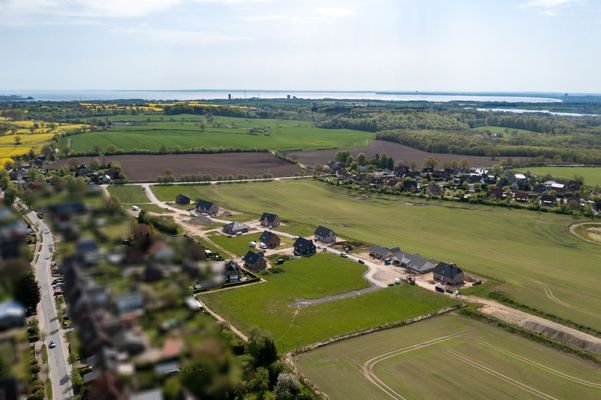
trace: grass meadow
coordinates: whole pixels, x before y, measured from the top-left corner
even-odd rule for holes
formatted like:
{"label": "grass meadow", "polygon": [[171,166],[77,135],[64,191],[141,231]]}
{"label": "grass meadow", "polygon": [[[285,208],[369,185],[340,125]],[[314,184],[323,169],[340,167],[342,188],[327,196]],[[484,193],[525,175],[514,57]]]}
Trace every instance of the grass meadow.
{"label": "grass meadow", "polygon": [[332,399],[356,400],[369,399],[553,399],[598,399],[601,395],[601,375],[597,365],[468,318],[453,314],[448,314],[414,324],[335,343],[298,356],[296,361],[302,373],[314,383]]}
{"label": "grass meadow", "polygon": [[[494,277],[505,282],[500,288],[518,301],[547,312],[601,330],[601,292],[599,288],[601,273],[601,246],[587,243],[569,233],[568,227],[571,223],[588,221],[584,218],[505,208],[413,199],[408,197],[363,196],[311,180],[303,180],[232,185],[186,186],[186,191],[191,195],[212,200],[228,209],[258,214],[266,210],[279,214],[281,218],[298,224],[324,225],[333,229],[342,237],[385,246],[400,246],[404,251],[415,252],[442,261],[456,263],[467,271]],[[177,186],[156,186],[152,188],[162,200],[173,200],[182,189]]]}
{"label": "grass meadow", "polygon": [[555,178],[568,180],[578,176],[584,178],[584,184],[590,186],[601,186],[601,167],[530,167],[521,171],[530,171],[533,175],[540,176],[544,176],[549,175]]}
{"label": "grass meadow", "polygon": [[[315,128],[310,121],[215,117],[216,124],[207,124],[203,130],[197,120],[189,119],[170,121],[168,116],[164,116],[164,121],[154,119],[140,124],[115,127],[104,131],[87,133],[63,138],[59,144],[63,148],[69,146],[75,153],[92,151],[97,148],[103,151],[112,145],[117,149],[125,151],[145,150],[158,151],[164,146],[168,150],[202,148],[209,149],[226,148],[288,150],[338,148],[345,148],[363,146],[374,137],[373,133],[363,132],[344,129],[327,129]],[[258,133],[250,133],[251,128],[262,130]]]}
{"label": "grass meadow", "polygon": [[431,293],[422,289],[406,285],[388,288],[356,297],[298,309],[289,306],[296,301],[303,299],[314,299],[347,292],[368,287],[368,283],[363,277],[365,267],[357,263],[329,254],[322,253],[311,257],[288,262],[283,265],[284,272],[268,274],[264,276],[268,282],[235,289],[215,292],[201,295],[199,299],[236,326],[246,332],[253,326],[261,327],[272,334],[279,351],[283,353],[330,337],[410,318],[437,310],[453,304],[449,298]]}

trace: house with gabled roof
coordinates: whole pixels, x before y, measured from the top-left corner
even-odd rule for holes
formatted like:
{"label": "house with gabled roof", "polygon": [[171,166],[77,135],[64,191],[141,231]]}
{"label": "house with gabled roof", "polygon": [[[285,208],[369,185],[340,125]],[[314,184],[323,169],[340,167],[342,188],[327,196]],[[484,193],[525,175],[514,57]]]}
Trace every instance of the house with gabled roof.
{"label": "house with gabled roof", "polygon": [[370,250],[369,255],[377,259],[385,259],[393,257],[396,254],[400,252],[400,248],[396,247],[397,248],[389,248],[373,245],[374,246],[370,246]]}
{"label": "house with gabled roof", "polygon": [[455,264],[450,264],[443,262],[439,262],[433,270],[433,274],[434,280],[447,284],[452,285],[458,285],[463,284],[464,280],[464,272]]}
{"label": "house with gabled roof", "polygon": [[178,194],[176,197],[176,204],[181,205],[189,205],[191,202],[191,200],[189,196],[185,194]]}
{"label": "house with gabled roof", "polygon": [[207,214],[211,216],[216,216],[219,210],[219,207],[214,203],[209,201],[201,200],[197,200],[196,203],[196,207],[197,211],[203,213]]}
{"label": "house with gabled roof", "polygon": [[304,237],[298,237],[293,245],[294,249],[294,255],[299,256],[308,256],[312,255],[316,253],[316,247],[312,240],[303,238]]}
{"label": "house with gabled roof", "polygon": [[422,274],[425,273],[430,272],[434,269],[437,264],[437,261],[430,259],[425,258],[419,254],[411,254],[400,251],[392,257],[393,263],[409,269],[414,272]]}
{"label": "house with gabled roof", "polygon": [[280,219],[278,215],[270,213],[263,213],[259,220],[261,225],[265,227],[276,227],[280,225]]}
{"label": "house with gabled roof", "polygon": [[336,242],[336,235],[334,231],[330,229],[320,225],[321,226],[318,226],[314,233],[315,237],[316,240],[327,244],[331,244]]}
{"label": "house with gabled roof", "polygon": [[275,234],[273,232],[265,230],[261,235],[259,239],[259,244],[264,244],[266,248],[273,249],[279,246],[281,241],[279,237]]}
{"label": "house with gabled roof", "polygon": [[230,235],[235,235],[239,233],[244,233],[248,232],[249,228],[246,224],[240,222],[234,221],[232,222],[227,224],[223,226],[223,232]]}
{"label": "house with gabled roof", "polygon": [[257,271],[264,270],[267,265],[264,256],[263,252],[256,253],[251,250],[249,250],[243,258],[245,268],[246,268],[252,271]]}

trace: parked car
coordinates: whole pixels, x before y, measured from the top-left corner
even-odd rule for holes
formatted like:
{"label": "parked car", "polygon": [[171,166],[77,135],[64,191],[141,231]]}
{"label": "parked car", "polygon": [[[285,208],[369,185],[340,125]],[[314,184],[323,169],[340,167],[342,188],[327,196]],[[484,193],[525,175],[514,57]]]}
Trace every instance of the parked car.
{"label": "parked car", "polygon": [[56,347],[56,344],[54,340],[51,340],[48,345],[49,348],[52,349]]}
{"label": "parked car", "polygon": [[260,244],[259,242],[259,247],[262,249],[267,249],[267,245],[265,243],[261,242]]}
{"label": "parked car", "polygon": [[285,259],[283,258],[278,258],[276,262],[279,265],[283,264],[285,261]]}
{"label": "parked car", "polygon": [[254,247],[252,248],[256,247],[257,244],[256,241],[253,241],[249,242],[249,247]]}
{"label": "parked car", "polygon": [[132,210],[137,212],[140,211],[140,207],[135,205],[134,204],[131,208]]}
{"label": "parked car", "polygon": [[359,259],[357,260],[359,264],[365,264],[365,262],[361,259]]}
{"label": "parked car", "polygon": [[348,258],[348,254],[345,252],[341,252],[340,255],[340,257],[344,258]]}

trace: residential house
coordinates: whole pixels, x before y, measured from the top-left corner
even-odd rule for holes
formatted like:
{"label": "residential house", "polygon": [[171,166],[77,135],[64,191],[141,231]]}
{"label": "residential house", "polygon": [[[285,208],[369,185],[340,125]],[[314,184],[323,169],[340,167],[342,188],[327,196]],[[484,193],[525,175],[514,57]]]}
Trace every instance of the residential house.
{"label": "residential house", "polygon": [[280,225],[280,219],[278,215],[269,213],[263,213],[259,220],[262,226],[267,227],[276,227]]}
{"label": "residential house", "polygon": [[312,255],[316,253],[316,247],[312,240],[306,239],[302,237],[298,237],[293,245],[294,249],[294,255],[299,256],[308,256]]}
{"label": "residential house", "polygon": [[377,259],[386,259],[391,258],[396,254],[400,252],[400,250],[398,247],[394,248],[389,248],[377,246],[373,245],[375,246],[370,246],[370,251],[369,255]]}
{"label": "residential house", "polygon": [[219,208],[215,203],[203,200],[197,200],[196,204],[196,208],[199,212],[207,214],[211,216],[216,216],[219,210]]}
{"label": "residential house", "polygon": [[173,259],[175,255],[175,251],[168,245],[164,241],[155,240],[148,249],[147,252],[155,261],[165,262],[169,262]]}
{"label": "residential house", "polygon": [[115,299],[115,306],[119,314],[135,313],[139,313],[144,311],[144,300],[142,294],[138,291],[131,291],[133,292],[126,293],[119,296]]}
{"label": "residential house", "polygon": [[264,256],[263,252],[256,253],[250,250],[249,250],[243,258],[245,268],[246,268],[252,271],[259,271],[265,269],[267,265]]}
{"label": "residential house", "polygon": [[543,194],[540,199],[541,203],[544,205],[549,205],[549,206],[558,204],[557,203],[557,197],[549,194]]}
{"label": "residential house", "polygon": [[439,262],[436,266],[433,271],[434,280],[447,284],[452,285],[458,285],[463,284],[464,280],[464,272],[455,264],[450,264],[443,262]]}
{"label": "residential house", "polygon": [[315,240],[328,244],[331,244],[336,242],[336,234],[330,229],[322,226],[318,226],[314,233],[315,237]]}
{"label": "residential house", "polygon": [[181,205],[189,205],[191,202],[191,200],[189,196],[185,194],[178,194],[176,197],[176,204]]}
{"label": "residential house", "polygon": [[78,258],[83,264],[84,266],[88,266],[95,265],[99,261],[100,255],[100,251],[99,247],[97,243],[94,239],[83,239],[78,241],[75,247],[75,253]]}
{"label": "residential house", "polygon": [[516,191],[514,194],[514,200],[520,202],[526,202],[529,200],[528,193],[524,191]]}
{"label": "residential house", "polygon": [[438,196],[442,195],[443,191],[443,190],[440,186],[440,185],[435,182],[430,182],[428,186],[429,193],[433,196]]}
{"label": "residential house", "polygon": [[499,200],[503,199],[505,195],[503,189],[499,187],[493,187],[491,188],[490,189],[490,197],[492,197]]}
{"label": "residential house", "polygon": [[247,225],[239,222],[234,221],[223,226],[223,232],[230,235],[235,235],[239,233],[243,233],[248,232],[249,228]]}
{"label": "residential house", "polygon": [[225,263],[224,276],[225,274],[225,283],[235,283],[241,281],[243,274],[241,269],[237,263],[232,260],[226,260]]}
{"label": "residential house", "polygon": [[259,243],[265,244],[266,248],[273,249],[279,246],[281,241],[279,237],[275,234],[270,231],[265,230],[261,235],[259,239]]}
{"label": "residential house", "polygon": [[26,316],[26,310],[24,306],[17,302],[12,300],[6,300],[0,304],[0,329],[5,329],[24,325]]}
{"label": "residential house", "polygon": [[431,259],[427,259],[418,254],[411,254],[402,252],[398,252],[393,258],[393,263],[397,264],[401,266],[409,269],[417,273],[423,274],[424,273],[431,272],[436,266],[437,262]]}

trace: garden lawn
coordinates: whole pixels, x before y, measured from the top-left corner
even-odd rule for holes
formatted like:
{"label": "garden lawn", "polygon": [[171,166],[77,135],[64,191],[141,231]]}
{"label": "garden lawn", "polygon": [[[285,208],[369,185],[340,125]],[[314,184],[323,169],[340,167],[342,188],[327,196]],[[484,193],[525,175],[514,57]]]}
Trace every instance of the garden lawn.
{"label": "garden lawn", "polygon": [[[216,233],[216,234],[209,236],[210,239],[227,250],[240,256],[244,256],[249,250],[260,251],[258,244],[262,232],[253,232],[245,235],[228,237],[228,236]],[[292,244],[290,239],[281,237],[281,244],[279,248],[290,247]],[[254,240],[258,245],[255,247],[250,247],[249,243]]]}
{"label": "garden lawn", "polygon": [[150,203],[150,201],[146,195],[142,187],[137,185],[118,185],[116,186],[110,186],[108,190],[110,194],[118,199],[121,203],[126,204],[137,204]]}
{"label": "garden lawn", "polygon": [[204,294],[199,298],[213,310],[247,333],[255,325],[271,333],[280,352],[286,352],[296,348],[335,336],[410,318],[437,310],[453,304],[446,296],[436,295],[419,288],[406,285],[399,287],[388,288],[353,298],[297,309],[289,306],[296,301],[303,299],[314,299],[348,292],[369,286],[363,278],[364,266],[329,254],[319,254],[312,257],[289,262],[283,265],[284,272],[265,275],[268,282],[235,289]]}
{"label": "garden lawn", "polygon": [[[426,201],[403,196],[361,196],[333,186],[309,180],[231,185],[186,186],[188,193],[213,201],[229,209],[260,214],[264,209],[276,213],[283,219],[316,226],[321,224],[332,229],[341,237],[389,247],[398,246],[409,253],[418,252],[426,257],[457,264],[467,271],[494,277],[505,282],[501,288],[517,301],[597,329],[601,329],[601,292],[598,287],[601,280],[601,246],[587,243],[569,233],[568,226],[573,223],[589,221],[585,218],[490,206],[479,206],[455,202]],[[177,186],[153,187],[160,199],[170,200],[182,189]]]}

